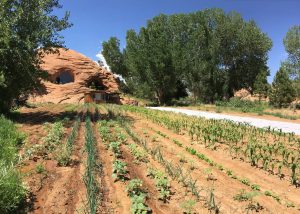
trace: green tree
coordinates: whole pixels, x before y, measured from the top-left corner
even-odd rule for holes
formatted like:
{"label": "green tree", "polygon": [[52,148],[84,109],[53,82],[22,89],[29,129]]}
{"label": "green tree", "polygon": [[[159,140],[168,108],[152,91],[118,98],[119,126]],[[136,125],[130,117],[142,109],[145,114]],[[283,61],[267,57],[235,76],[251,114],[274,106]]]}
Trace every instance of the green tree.
{"label": "green tree", "polygon": [[127,39],[126,56],[128,67],[131,71],[131,79],[144,86],[146,86],[141,88],[148,90],[154,99],[157,99],[159,104],[164,104],[168,102],[176,91],[176,76],[172,61],[172,56],[170,47],[171,41],[169,37],[170,33],[168,25],[168,16],[164,15],[159,15],[152,20],[148,21],[146,29],[142,27],[138,35],[132,30],[127,33]]}
{"label": "green tree", "polygon": [[288,58],[286,62],[286,66],[287,66],[289,70],[288,71],[291,76],[296,79],[300,79],[300,26],[294,26],[290,28],[285,37],[283,41],[285,48],[288,54]]}
{"label": "green tree", "polygon": [[270,86],[267,80],[267,76],[269,76],[269,72],[266,70],[261,70],[261,71],[257,76],[254,83],[253,90],[254,88],[254,93],[258,95],[259,96],[259,100],[260,102],[262,98],[266,98],[268,95],[269,90]]}
{"label": "green tree", "polygon": [[55,51],[53,48],[63,46],[63,42],[62,38],[59,34],[59,32],[71,26],[68,21],[69,13],[66,13],[64,17],[60,19],[53,14],[53,9],[61,7],[58,0],[1,0],[0,5],[0,98],[0,112],[7,112],[13,104],[13,102],[21,97],[25,97],[34,89],[38,89],[41,78],[45,77],[45,72],[41,71],[40,66],[44,54]]}
{"label": "green tree", "polygon": [[107,63],[110,67],[110,68],[114,73],[124,76],[122,77],[126,77],[127,75],[127,70],[124,63],[124,55],[120,50],[120,42],[116,37],[112,37],[106,42],[105,40],[102,44],[102,48],[103,47],[102,53]]}
{"label": "green tree", "polygon": [[283,41],[286,50],[288,54],[288,58],[287,59],[283,64],[293,81],[293,84],[297,94],[297,97],[300,97],[300,26],[294,26],[289,29]]}
{"label": "green tree", "polygon": [[[231,97],[235,91],[244,88],[253,88],[254,82],[260,70],[267,70],[267,54],[272,45],[271,41],[256,25],[254,21],[245,21],[237,12],[233,12],[226,14],[222,9],[209,9],[188,14],[160,15],[147,22],[147,26],[141,28],[138,33],[132,30],[127,31],[126,43],[126,47],[123,53],[127,76],[125,79],[127,84],[137,96],[141,94],[151,99],[156,99],[162,104],[167,102],[172,98],[177,96],[176,87],[176,83],[181,82],[193,96],[195,100],[200,100],[211,103],[217,100]],[[115,45],[114,52],[121,54],[118,45]],[[119,65],[122,64],[115,60]]]}
{"label": "green tree", "polygon": [[289,79],[289,75],[283,67],[281,67],[277,73],[272,84],[270,96],[270,102],[273,106],[281,108],[282,107],[287,107],[295,98],[295,91],[293,87],[292,81]]}

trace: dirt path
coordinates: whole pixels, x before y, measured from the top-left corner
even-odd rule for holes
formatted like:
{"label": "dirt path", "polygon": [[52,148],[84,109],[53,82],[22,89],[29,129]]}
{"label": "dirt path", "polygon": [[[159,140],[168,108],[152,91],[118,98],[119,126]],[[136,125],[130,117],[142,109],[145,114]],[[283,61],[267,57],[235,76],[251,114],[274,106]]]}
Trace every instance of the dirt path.
{"label": "dirt path", "polygon": [[300,124],[298,123],[285,122],[269,120],[250,117],[233,116],[233,115],[215,113],[202,111],[194,110],[182,109],[166,107],[149,107],[149,108],[157,110],[165,111],[169,111],[177,113],[182,113],[191,116],[204,117],[210,119],[223,119],[230,120],[236,122],[248,123],[253,126],[261,128],[265,128],[270,127],[276,129],[280,129],[284,132],[289,133],[293,132],[297,135],[300,135]]}

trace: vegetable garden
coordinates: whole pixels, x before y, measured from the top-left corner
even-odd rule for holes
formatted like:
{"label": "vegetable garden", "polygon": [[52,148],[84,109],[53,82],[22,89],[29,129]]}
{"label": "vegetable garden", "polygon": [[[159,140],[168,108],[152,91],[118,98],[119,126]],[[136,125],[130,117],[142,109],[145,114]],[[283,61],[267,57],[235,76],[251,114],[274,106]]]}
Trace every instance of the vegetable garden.
{"label": "vegetable garden", "polygon": [[[299,187],[299,153],[300,141],[298,136],[284,133],[279,130],[263,129],[254,128],[246,124],[238,124],[228,121],[209,120],[171,113],[130,106],[106,105],[88,104],[90,105],[68,105],[40,106],[35,109],[29,109],[29,122],[20,121],[18,127],[25,134],[15,135],[16,146],[20,140],[24,142],[20,147],[19,155],[11,155],[15,167],[10,169],[11,173],[22,174],[23,183],[20,181],[21,177],[15,176],[19,192],[14,192],[23,199],[22,206],[13,201],[4,213],[15,209],[34,213],[46,212],[59,213],[106,213],[110,212],[123,213],[268,213],[298,213],[300,208]],[[31,116],[41,111],[49,111],[49,117],[42,117],[41,122]]]}

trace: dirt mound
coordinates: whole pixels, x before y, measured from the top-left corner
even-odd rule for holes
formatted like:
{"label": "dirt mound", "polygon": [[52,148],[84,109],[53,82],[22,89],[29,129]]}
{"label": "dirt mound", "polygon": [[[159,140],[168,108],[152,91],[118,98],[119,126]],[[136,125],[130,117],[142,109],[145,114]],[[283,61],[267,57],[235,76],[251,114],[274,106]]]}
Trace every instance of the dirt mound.
{"label": "dirt mound", "polygon": [[44,63],[40,67],[49,74],[47,81],[42,81],[42,89],[36,92],[30,97],[29,102],[40,102],[63,103],[80,103],[84,102],[84,94],[97,90],[101,90],[108,94],[118,92],[119,88],[118,79],[110,72],[99,66],[98,64],[87,57],[73,50],[59,49],[59,53],[45,55],[43,59]]}

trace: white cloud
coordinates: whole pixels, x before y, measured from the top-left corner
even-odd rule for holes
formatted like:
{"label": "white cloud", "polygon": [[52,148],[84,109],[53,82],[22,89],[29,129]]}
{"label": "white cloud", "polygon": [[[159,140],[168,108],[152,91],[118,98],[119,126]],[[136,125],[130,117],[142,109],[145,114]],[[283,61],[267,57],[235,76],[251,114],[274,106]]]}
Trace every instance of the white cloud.
{"label": "white cloud", "polygon": [[[96,53],[96,57],[102,61],[104,65],[104,66],[108,71],[112,71],[111,70],[106,61],[102,53],[101,54],[102,50],[101,49],[97,55]],[[125,82],[125,80],[121,75],[115,74],[113,75],[115,76],[121,80],[121,81]],[[99,64],[98,62],[95,63]]]}
{"label": "white cloud", "polygon": [[98,53],[97,55],[96,53],[96,57],[103,62],[105,68],[109,71],[111,71],[110,68],[107,63],[102,53],[101,54],[102,50],[101,49]]}

